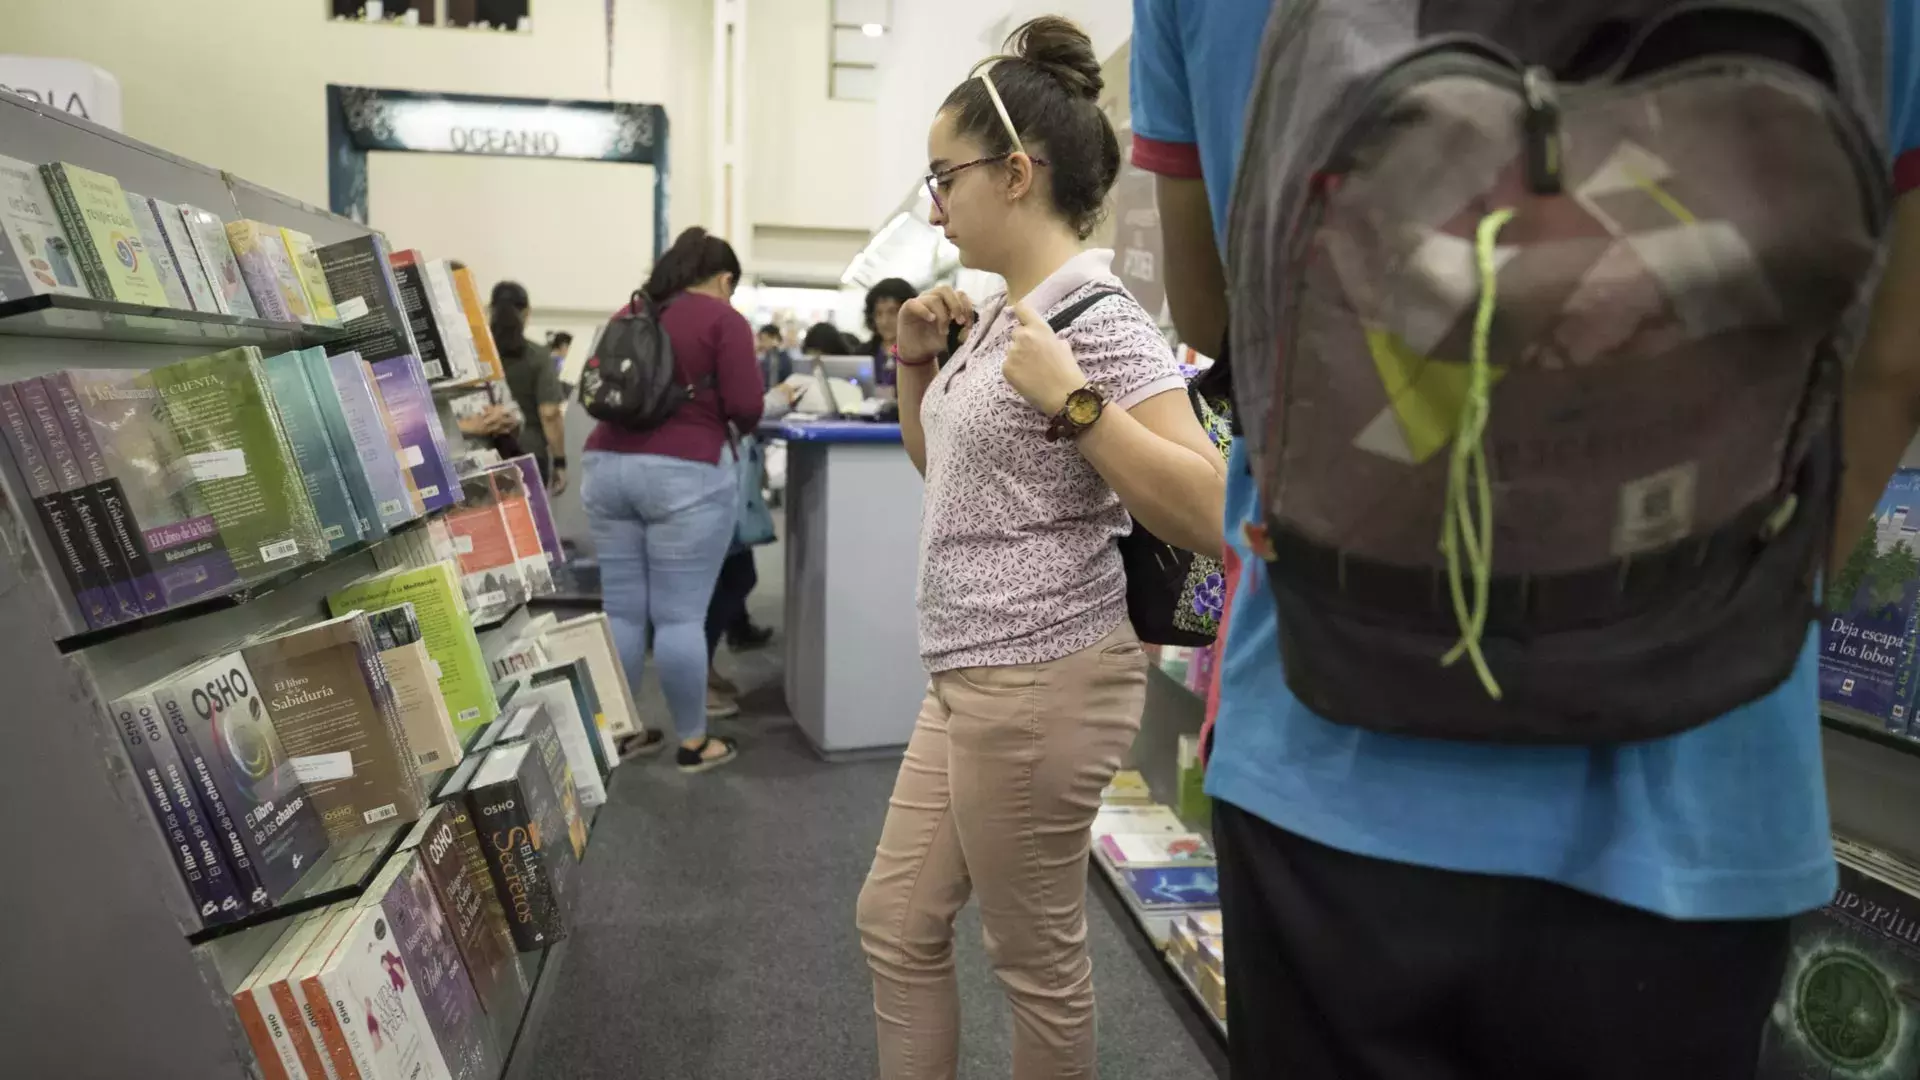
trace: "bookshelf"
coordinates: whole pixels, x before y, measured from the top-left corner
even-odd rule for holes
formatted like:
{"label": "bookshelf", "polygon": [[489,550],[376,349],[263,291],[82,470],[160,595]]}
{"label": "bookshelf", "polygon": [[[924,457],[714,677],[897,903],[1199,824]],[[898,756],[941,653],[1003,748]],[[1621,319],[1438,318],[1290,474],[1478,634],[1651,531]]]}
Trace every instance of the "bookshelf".
{"label": "bookshelf", "polygon": [[161,308],[63,295],[45,295],[0,302],[0,336],[73,339],[124,345],[180,345],[208,351],[252,345],[276,351],[298,349],[339,339],[343,332],[332,328],[200,312]]}
{"label": "bookshelf", "polygon": [[[308,623],[326,611],[325,597],[379,569],[375,552],[424,528],[426,517],[239,590],[94,630],[62,636],[59,599],[26,536],[32,526],[0,497],[0,684],[5,684],[6,783],[0,783],[0,817],[9,827],[9,861],[20,887],[0,891],[0,937],[10,959],[0,967],[0,1029],[7,1036],[9,1076],[177,1076],[208,1080],[255,1080],[265,1074],[232,1006],[232,995],[280,938],[288,916],[363,896],[413,823],[393,821],[311,861],[297,886],[270,910],[207,928],[162,839],[107,703],[232,644],[294,620]],[[0,302],[0,382],[14,382],[70,368],[148,369],[227,349],[252,345],[270,354],[334,342],[341,330],[58,295]],[[322,246],[367,235],[365,226],[24,99],[0,94],[0,144],[7,156],[32,163],[63,161],[117,178],[129,191],[210,211],[225,220],[251,219],[304,232]],[[519,1041],[526,1045],[565,951],[557,947],[527,962],[538,975],[533,1006],[521,1020]]]}

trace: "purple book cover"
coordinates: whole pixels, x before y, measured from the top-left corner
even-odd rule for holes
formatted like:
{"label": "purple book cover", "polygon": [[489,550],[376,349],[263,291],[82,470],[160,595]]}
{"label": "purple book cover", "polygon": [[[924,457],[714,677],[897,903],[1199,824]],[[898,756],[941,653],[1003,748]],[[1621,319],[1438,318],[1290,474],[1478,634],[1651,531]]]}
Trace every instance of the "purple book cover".
{"label": "purple book cover", "polygon": [[17,498],[30,504],[39,528],[29,529],[30,539],[38,554],[74,629],[98,629],[109,623],[104,610],[82,602],[89,590],[90,572],[82,553],[71,504],[59,490],[12,385],[0,384],[0,439],[4,439],[9,477],[16,483]]}
{"label": "purple book cover", "polygon": [[459,487],[453,471],[447,467],[444,452],[433,435],[438,423],[431,392],[418,359],[407,355],[371,364],[378,391],[386,405],[401,446],[401,461],[410,471],[425,507],[430,512],[453,504],[458,499]]}
{"label": "purple book cover", "polygon": [[111,470],[82,406],[70,375],[61,371],[41,379],[51,395],[83,482],[88,486],[103,511],[104,540],[115,557],[128,568],[128,584],[143,612],[157,613],[168,606],[158,585],[144,542],[136,536],[138,531],[124,486]]}
{"label": "purple book cover", "polygon": [[75,534],[93,581],[90,598],[83,598],[83,604],[104,610],[105,625],[138,618],[144,614],[129,581],[130,572],[109,545],[109,527],[106,523],[107,511],[85,480],[65,435],[57,409],[42,379],[28,379],[13,385],[56,483],[71,504],[78,527]]}
{"label": "purple book cover", "polygon": [[508,462],[520,468],[528,502],[543,549],[551,566],[558,566],[566,560],[559,540],[546,487],[541,480],[535,455],[527,454],[512,459]]}
{"label": "purple book cover", "polygon": [[183,466],[184,458],[160,412],[158,392],[142,372],[119,369],[75,369],[50,377],[69,414],[70,427],[96,452],[107,476],[124,502],[145,570],[156,586],[160,610],[229,592],[241,583],[214,517],[206,511],[197,482]]}
{"label": "purple book cover", "polygon": [[193,898],[203,925],[215,925],[241,917],[252,909],[221,854],[220,845],[206,821],[192,783],[188,779],[179,753],[162,721],[152,692],[140,691],[114,702],[112,709],[128,758],[175,864]]}
{"label": "purple book cover", "polygon": [[439,1046],[452,1080],[492,1080],[499,1068],[483,1012],[449,924],[440,907],[417,850],[395,854],[393,867],[383,873],[375,888],[385,887],[379,902],[393,929],[402,959],[415,978],[415,988],[432,1033]]}

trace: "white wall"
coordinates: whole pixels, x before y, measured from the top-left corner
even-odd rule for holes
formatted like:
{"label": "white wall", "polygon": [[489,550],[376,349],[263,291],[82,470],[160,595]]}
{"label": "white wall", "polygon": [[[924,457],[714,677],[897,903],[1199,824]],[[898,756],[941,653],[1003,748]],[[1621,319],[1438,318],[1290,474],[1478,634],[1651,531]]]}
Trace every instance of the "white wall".
{"label": "white wall", "polygon": [[880,227],[913,192],[926,170],[925,135],[941,102],[981,59],[999,52],[1008,34],[1028,19],[1044,14],[1065,15],[1087,30],[1097,56],[1104,60],[1129,39],[1132,25],[1132,5],[1122,0],[988,0],[972,5],[940,4],[922,0],[896,0],[888,51],[881,65],[879,101],[874,119],[874,181],[864,217],[869,230]]}
{"label": "white wall", "polygon": [[[320,0],[2,0],[7,51],[88,60],[118,77],[124,92],[126,134],[321,206],[327,205],[325,84],[330,83],[540,97],[609,98],[663,104],[669,116],[673,162],[670,219],[676,228],[705,218],[711,0],[618,0],[612,94],[608,92],[605,7],[589,0],[546,0],[536,5],[533,33],[517,34],[335,23]],[[525,279],[541,308],[603,311],[632,288],[650,260],[652,170],[640,167],[452,156],[376,154],[371,165],[372,223],[391,231],[396,242],[472,262],[484,287],[500,275]]]}

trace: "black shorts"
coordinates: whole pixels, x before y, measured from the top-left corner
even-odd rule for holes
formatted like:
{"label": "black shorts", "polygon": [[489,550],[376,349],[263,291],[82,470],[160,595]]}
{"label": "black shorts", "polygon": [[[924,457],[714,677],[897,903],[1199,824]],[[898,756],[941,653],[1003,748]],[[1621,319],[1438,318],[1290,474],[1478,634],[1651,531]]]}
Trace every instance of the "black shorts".
{"label": "black shorts", "polygon": [[1224,913],[1230,1054],[1235,1080],[1744,1080],[1754,1077],[1763,1027],[1780,985],[1789,945],[1789,920],[1677,922],[1536,879],[1456,873],[1363,857],[1314,843],[1217,800],[1214,815]]}

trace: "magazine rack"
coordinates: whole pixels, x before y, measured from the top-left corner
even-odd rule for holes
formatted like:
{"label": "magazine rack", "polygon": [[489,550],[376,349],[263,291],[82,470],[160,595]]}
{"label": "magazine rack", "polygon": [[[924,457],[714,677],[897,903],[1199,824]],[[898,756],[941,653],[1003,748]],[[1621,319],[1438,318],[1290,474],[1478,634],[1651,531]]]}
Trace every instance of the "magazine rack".
{"label": "magazine rack", "polygon": [[[9,776],[0,787],[0,816],[11,832],[7,859],[14,884],[0,894],[0,1036],[9,1076],[162,1076],[233,1080],[262,1076],[230,998],[284,928],[263,916],[204,932],[185,886],[166,854],[105,704],[248,633],[323,611],[325,596],[376,569],[372,543],[355,546],[246,591],[58,641],[52,628],[62,624],[50,582],[24,539],[24,524],[0,495],[0,724]],[[274,351],[323,343],[338,330],[63,297],[0,303],[0,383],[74,367],[146,368],[243,344]],[[61,113],[0,93],[0,146],[7,156],[33,162],[66,161],[117,177],[129,190],[214,211],[225,219],[249,218],[298,229],[324,245],[366,234],[367,227]],[[359,894],[400,835],[399,824],[367,867],[346,867],[326,890],[286,905],[312,907]],[[527,965],[541,974],[527,1011],[534,1017],[562,951],[557,946]]]}

